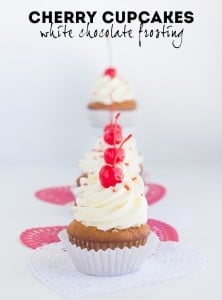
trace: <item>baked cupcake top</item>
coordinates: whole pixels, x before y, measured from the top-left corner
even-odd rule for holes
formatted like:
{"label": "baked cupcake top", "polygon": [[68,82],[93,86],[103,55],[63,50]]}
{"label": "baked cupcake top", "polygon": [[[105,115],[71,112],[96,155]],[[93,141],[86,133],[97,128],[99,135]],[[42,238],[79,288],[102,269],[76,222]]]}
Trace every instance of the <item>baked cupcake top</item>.
{"label": "baked cupcake top", "polygon": [[[111,105],[113,100],[114,103],[120,103],[126,101],[133,100],[134,96],[132,90],[130,86],[122,77],[118,75],[116,69],[112,68],[109,68],[105,70],[105,71],[102,75],[98,80],[93,88],[90,101],[92,103],[101,103],[105,105]],[[112,95],[112,100],[111,101],[110,95]]]}

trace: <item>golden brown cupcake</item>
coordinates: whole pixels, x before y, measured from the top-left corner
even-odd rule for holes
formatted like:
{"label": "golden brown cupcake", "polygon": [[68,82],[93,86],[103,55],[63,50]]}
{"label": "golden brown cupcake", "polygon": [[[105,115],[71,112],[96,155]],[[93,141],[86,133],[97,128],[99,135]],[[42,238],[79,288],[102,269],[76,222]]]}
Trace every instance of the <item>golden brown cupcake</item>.
{"label": "golden brown cupcake", "polygon": [[107,110],[111,111],[113,109],[116,111],[123,111],[132,110],[136,109],[137,104],[136,103],[134,100],[124,100],[121,102],[115,102],[108,104],[110,103],[93,102],[89,103],[88,106],[89,109],[100,110]]}
{"label": "golden brown cupcake", "polygon": [[[148,215],[148,206],[144,190],[144,183],[142,178],[135,169],[123,168],[123,164],[127,155],[121,147],[121,128],[119,128],[119,133],[114,132],[114,140],[110,136],[104,139],[110,142],[110,148],[106,149],[103,156],[103,165],[98,167],[97,171],[93,173],[88,173],[86,177],[82,176],[79,180],[79,186],[74,191],[76,199],[73,209],[74,220],[68,225],[65,238],[61,237],[65,242],[65,247],[76,267],[81,272],[87,274],[101,276],[109,276],[120,275],[132,272],[138,269],[144,261],[150,251],[153,251],[153,246],[158,241],[153,239],[153,235],[147,223]],[[124,143],[133,137],[131,134],[124,139]],[[113,127],[108,125],[109,134],[112,133]],[[117,149],[116,143],[120,145]]]}

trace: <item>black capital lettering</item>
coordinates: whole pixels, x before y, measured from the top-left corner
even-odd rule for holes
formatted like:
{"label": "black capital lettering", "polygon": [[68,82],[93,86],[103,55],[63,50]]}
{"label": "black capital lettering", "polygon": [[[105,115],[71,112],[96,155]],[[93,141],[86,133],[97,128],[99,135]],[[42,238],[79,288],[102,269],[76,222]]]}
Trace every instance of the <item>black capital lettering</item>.
{"label": "black capital lettering", "polygon": [[[37,11],[32,11],[29,15],[29,21],[32,23],[38,23],[40,20],[40,13]],[[32,18],[35,16],[37,16],[37,18]]]}
{"label": "black capital lettering", "polygon": [[176,11],[175,14],[175,23],[183,23],[183,12],[181,11]]}
{"label": "black capital lettering", "polygon": [[49,10],[48,15],[46,11],[43,11],[42,14],[42,21],[43,23],[47,23],[46,19],[47,20],[48,18],[48,23],[53,23],[52,20],[52,11],[50,11]]}
{"label": "black capital lettering", "polygon": [[186,11],[184,15],[185,19],[185,23],[192,23],[194,20],[193,12],[189,11]]}
{"label": "black capital lettering", "polygon": [[173,12],[174,11],[168,11],[170,12],[165,11],[164,14],[164,23],[173,23],[173,18],[172,20]]}
{"label": "black capital lettering", "polygon": [[[102,18],[105,23],[112,23],[113,21],[113,12],[109,11],[107,11],[103,13]],[[108,17],[111,16],[108,20],[107,15]]]}
{"label": "black capital lettering", "polygon": [[[149,12],[145,11],[141,11],[143,12],[140,12],[139,17],[138,16],[140,23],[148,23],[150,19],[149,16],[150,16]],[[146,16],[146,19],[144,19],[144,16]]]}
{"label": "black capital lettering", "polygon": [[158,22],[158,23],[162,23],[162,21],[159,15],[158,11],[155,11],[155,12],[151,20],[151,23]]}
{"label": "black capital lettering", "polygon": [[82,11],[77,11],[76,14],[76,23],[85,23],[85,13]]}
{"label": "black capital lettering", "polygon": [[62,12],[60,11],[55,11],[54,16],[55,20],[53,21],[56,23],[62,23],[63,22],[62,19]]}
{"label": "black capital lettering", "polygon": [[128,14],[128,22],[131,23],[131,21],[135,20],[137,17],[137,13],[134,11],[129,11]]}
{"label": "black capital lettering", "polygon": [[94,22],[94,18],[97,12],[95,11],[92,12],[88,11],[86,12],[89,17],[89,22],[92,23]]}
{"label": "black capital lettering", "polygon": [[73,21],[74,16],[73,12],[69,11],[65,11],[64,14],[64,23],[74,23],[74,19]]}

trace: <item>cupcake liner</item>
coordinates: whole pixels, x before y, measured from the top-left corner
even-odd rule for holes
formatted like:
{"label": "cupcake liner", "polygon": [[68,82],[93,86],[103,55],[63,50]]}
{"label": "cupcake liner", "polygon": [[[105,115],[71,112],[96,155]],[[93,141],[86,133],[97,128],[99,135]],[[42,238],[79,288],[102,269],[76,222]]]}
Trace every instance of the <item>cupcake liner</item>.
{"label": "cupcake liner", "polygon": [[118,248],[114,249],[101,250],[97,251],[93,250],[82,249],[70,243],[68,237],[66,230],[64,230],[59,233],[59,237],[61,241],[66,249],[68,254],[77,270],[82,273],[89,275],[100,276],[116,276],[131,273],[139,269],[143,262],[152,255],[155,251],[159,242],[157,235],[151,232],[148,237],[147,243],[143,246],[128,248],[126,247],[122,249]]}
{"label": "cupcake liner", "polygon": [[[111,114],[109,110],[98,110],[88,109],[88,113],[91,124],[94,127],[103,127],[109,122],[110,118],[110,114]],[[138,118],[138,109],[134,109],[136,110],[128,111],[120,111],[121,113],[121,117],[120,124],[124,127],[134,127]]]}

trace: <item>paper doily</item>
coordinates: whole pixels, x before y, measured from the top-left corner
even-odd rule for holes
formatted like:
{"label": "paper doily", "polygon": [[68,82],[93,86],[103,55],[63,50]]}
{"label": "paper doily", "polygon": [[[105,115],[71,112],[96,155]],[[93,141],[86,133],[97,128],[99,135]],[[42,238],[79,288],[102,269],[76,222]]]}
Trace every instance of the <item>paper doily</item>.
{"label": "paper doily", "polygon": [[146,193],[146,197],[149,205],[151,205],[157,202],[162,199],[165,195],[166,193],[166,189],[162,185],[150,183],[145,185],[149,186],[148,187],[148,192]]}
{"label": "paper doily", "polygon": [[193,275],[199,272],[205,265],[203,258],[195,251],[179,244],[174,242],[160,242],[156,252],[151,258],[146,261],[140,270],[134,273],[127,275],[115,277],[102,277],[90,276],[79,273],[75,268],[61,243],[52,244],[36,250],[32,253],[30,261],[30,268],[33,273],[42,283],[66,297],[73,299],[81,299],[85,296],[102,294],[121,291],[143,286],[148,286]]}
{"label": "paper doily", "polygon": [[32,228],[28,229],[21,233],[20,237],[20,241],[25,245],[30,248],[35,249],[42,246],[47,245],[51,243],[59,242],[58,233],[62,230],[66,228],[66,226],[53,226],[49,227],[44,227]]}
{"label": "paper doily", "polygon": [[69,186],[62,186],[60,187],[56,187],[48,188],[40,190],[35,193],[35,196],[39,199],[46,202],[59,205],[64,205],[68,203],[72,202],[76,199],[71,191],[71,187]]}
{"label": "paper doily", "polygon": [[[66,226],[52,226],[50,227],[42,227],[26,229],[25,231],[21,233],[20,237],[20,241],[26,246],[30,248],[35,249],[44,245],[45,245],[59,241],[58,234],[60,231],[66,228]],[[178,241],[178,234],[176,230],[171,226],[170,225],[160,221],[151,219],[148,222],[153,232],[156,233],[160,240],[161,241]]]}
{"label": "paper doily", "polygon": [[[65,205],[68,203],[72,202],[76,199],[71,191],[71,186],[62,186],[60,187],[56,187],[48,188],[40,190],[35,193],[35,196],[39,199],[46,202],[59,205]],[[151,184],[146,184],[149,188],[147,194],[146,192],[146,197],[149,205],[151,205],[162,199],[166,192],[166,190],[163,186],[158,184],[150,183]]]}
{"label": "paper doily", "polygon": [[173,241],[177,242],[179,239],[178,233],[177,232],[175,228],[174,228],[170,225],[160,221],[152,219],[149,219],[148,223],[151,228],[152,231],[159,237],[160,241]]}

